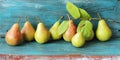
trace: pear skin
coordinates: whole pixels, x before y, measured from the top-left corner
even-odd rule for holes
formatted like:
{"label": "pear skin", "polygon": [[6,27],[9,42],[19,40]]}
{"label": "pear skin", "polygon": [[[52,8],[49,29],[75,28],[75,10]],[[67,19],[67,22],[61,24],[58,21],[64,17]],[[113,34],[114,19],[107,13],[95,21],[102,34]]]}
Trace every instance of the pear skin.
{"label": "pear skin", "polygon": [[20,31],[20,28],[18,23],[15,23],[11,28],[6,34],[5,39],[7,40],[5,40],[7,44],[15,46],[16,45],[18,45],[22,43],[22,35]]}
{"label": "pear skin", "polygon": [[34,36],[36,41],[37,42],[41,44],[45,43],[49,40],[50,36],[50,33],[47,29],[43,23],[39,23],[37,26],[37,28]]}
{"label": "pear skin", "polygon": [[50,28],[49,32],[50,30],[51,35],[53,40],[57,40],[61,38],[62,36],[63,35],[59,35],[58,32],[58,28],[60,24],[60,21],[58,21]]}
{"label": "pear skin", "polygon": [[72,41],[72,45],[76,47],[82,47],[85,43],[85,38],[83,36],[82,32],[78,32],[73,36]]}
{"label": "pear skin", "polygon": [[26,21],[21,31],[23,37],[26,41],[30,41],[34,40],[35,29],[33,27],[29,21]]}
{"label": "pear skin", "polygon": [[85,41],[91,41],[94,37],[94,31],[92,29],[91,36]]}
{"label": "pear skin", "polygon": [[98,40],[102,41],[106,41],[110,39],[112,35],[112,31],[111,30],[107,24],[104,19],[102,19],[98,22],[98,26],[96,31],[96,35],[98,39]]}
{"label": "pear skin", "polygon": [[69,20],[69,26],[65,33],[63,35],[64,40],[68,42],[71,42],[72,37],[75,35],[76,31],[76,27],[73,21],[71,20]]}

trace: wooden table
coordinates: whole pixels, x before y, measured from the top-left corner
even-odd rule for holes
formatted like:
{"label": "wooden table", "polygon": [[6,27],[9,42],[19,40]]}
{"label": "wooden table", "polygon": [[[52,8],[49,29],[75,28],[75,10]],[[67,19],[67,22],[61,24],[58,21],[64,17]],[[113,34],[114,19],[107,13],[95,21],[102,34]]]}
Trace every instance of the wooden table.
{"label": "wooden table", "polygon": [[[23,25],[25,21],[24,22],[24,17],[27,16],[28,16],[30,22],[31,22],[35,29],[38,23],[36,20],[35,16],[36,16],[40,17],[42,22],[45,24],[48,29],[52,26],[53,22],[54,24],[60,16],[65,16],[64,20],[65,19],[67,19],[66,14],[68,14],[68,12],[66,10],[66,4],[67,0],[14,0],[16,1],[10,0],[0,0],[0,36],[2,37],[0,40],[0,59],[6,60],[11,59],[17,60],[24,59],[22,60],[37,59],[48,59],[55,60],[53,59],[76,60],[74,59],[87,60],[89,59],[94,60],[92,59],[99,60],[103,59],[114,60],[119,60],[120,50],[120,11],[120,4],[119,0],[74,0],[70,2],[72,2],[79,7],[86,9],[91,16],[93,17],[97,17],[96,13],[100,13],[103,18],[105,18],[108,24],[112,30],[113,31],[113,35],[111,39],[109,41],[105,42],[101,42],[99,41],[95,38],[91,41],[90,42],[86,42],[85,46],[82,48],[76,48],[71,45],[71,43],[66,42],[62,39],[58,41],[49,40],[51,41],[47,43],[42,45],[43,44],[39,44],[36,42],[35,41],[27,43],[23,43],[22,45],[18,46],[10,46],[6,44],[4,37],[8,29],[16,22],[17,22],[17,19],[20,18],[22,19],[20,23],[20,25],[21,29]],[[96,30],[97,26],[97,21],[92,21],[92,22],[94,26],[94,31]],[[75,20],[76,26],[79,22],[79,20]]]}

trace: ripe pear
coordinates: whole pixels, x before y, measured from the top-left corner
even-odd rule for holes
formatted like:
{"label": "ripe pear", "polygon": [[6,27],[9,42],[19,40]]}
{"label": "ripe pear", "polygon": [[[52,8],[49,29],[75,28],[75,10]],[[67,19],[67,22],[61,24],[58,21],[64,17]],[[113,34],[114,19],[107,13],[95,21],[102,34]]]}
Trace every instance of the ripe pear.
{"label": "ripe pear", "polygon": [[42,22],[39,22],[37,26],[37,28],[34,36],[36,41],[37,42],[42,44],[47,42],[48,41],[50,37],[50,33]]}
{"label": "ripe pear", "polygon": [[106,41],[109,40],[112,35],[112,31],[111,30],[107,24],[104,19],[100,19],[102,20],[99,20],[98,25],[96,32],[96,37],[97,35],[98,40],[102,41]]}
{"label": "ripe pear", "polygon": [[[65,31],[65,33],[63,34],[63,38],[65,41],[67,41],[67,42],[71,42],[72,37],[75,35],[76,32],[76,25],[74,24],[73,20],[72,20],[69,18],[69,25],[68,25],[68,29]],[[68,16],[69,17],[69,16]]]}
{"label": "ripe pear", "polygon": [[34,28],[31,24],[27,19],[26,17],[26,21],[21,31],[23,37],[26,41],[30,41],[34,40],[35,29]]}
{"label": "ripe pear", "polygon": [[6,34],[5,39],[7,40],[5,40],[7,44],[15,46],[16,45],[17,45],[21,44],[23,40],[22,39],[22,35],[20,29],[20,27],[18,23],[17,23],[13,24],[13,25],[10,29],[10,31],[9,29],[7,33]]}
{"label": "ripe pear", "polygon": [[82,32],[77,32],[73,37],[71,41],[72,41],[72,45],[76,47],[82,47],[85,43],[85,38],[83,36]]}
{"label": "ripe pear", "polygon": [[53,25],[50,29],[49,32],[50,30],[51,35],[53,40],[57,40],[61,38],[62,36],[63,35],[59,35],[58,32],[58,28],[60,24],[60,20],[64,17],[63,16],[54,24]]}

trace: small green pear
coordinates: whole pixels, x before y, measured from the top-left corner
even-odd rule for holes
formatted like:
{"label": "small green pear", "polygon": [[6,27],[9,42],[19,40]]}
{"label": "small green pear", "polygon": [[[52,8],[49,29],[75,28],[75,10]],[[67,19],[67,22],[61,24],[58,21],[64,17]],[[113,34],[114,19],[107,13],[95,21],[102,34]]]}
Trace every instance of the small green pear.
{"label": "small green pear", "polygon": [[19,23],[17,23],[13,24],[13,25],[10,29],[10,31],[9,29],[7,33],[6,34],[5,39],[7,40],[5,40],[8,45],[16,46],[17,45],[21,44],[23,40],[22,39],[22,35],[20,31],[20,28]]}
{"label": "small green pear", "polygon": [[72,41],[72,45],[76,47],[82,47],[85,43],[85,38],[83,36],[82,32],[78,32],[73,36]]}
{"label": "small green pear", "polygon": [[92,29],[91,34],[91,36],[85,41],[89,41],[93,39],[94,37],[94,31]]}
{"label": "small green pear", "polygon": [[63,35],[59,35],[58,32],[58,28],[60,24],[60,20],[64,17],[63,16],[54,24],[53,25],[50,29],[49,32],[50,30],[51,35],[53,40],[57,40],[61,38],[62,36]]}
{"label": "small green pear", "polygon": [[30,41],[34,40],[34,36],[35,30],[33,26],[31,24],[27,19],[26,17],[26,21],[21,31],[23,37],[26,41]]}
{"label": "small green pear", "polygon": [[90,21],[86,20],[82,20],[79,24],[77,28],[77,32],[81,31],[82,32],[84,37],[86,41],[88,41],[92,40],[94,36],[93,27],[92,23]]}
{"label": "small green pear", "polygon": [[98,40],[102,41],[106,41],[110,39],[112,35],[112,31],[111,30],[107,24],[104,19],[100,19],[102,20],[99,20],[98,25],[96,32],[96,37],[97,35]]}
{"label": "small green pear", "polygon": [[39,22],[37,26],[37,28],[34,36],[36,41],[37,42],[41,44],[45,43],[49,40],[50,36],[50,33],[42,22]]}

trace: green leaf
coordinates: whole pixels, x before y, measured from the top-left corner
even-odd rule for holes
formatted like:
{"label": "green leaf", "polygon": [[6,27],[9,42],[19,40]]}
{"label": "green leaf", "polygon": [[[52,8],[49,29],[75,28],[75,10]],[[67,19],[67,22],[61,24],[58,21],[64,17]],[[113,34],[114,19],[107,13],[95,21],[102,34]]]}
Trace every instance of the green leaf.
{"label": "green leaf", "polygon": [[80,18],[82,19],[86,19],[87,20],[91,18],[91,17],[86,10],[79,8],[79,9],[81,16]]}
{"label": "green leaf", "polygon": [[66,7],[67,10],[71,16],[75,19],[81,18],[80,17],[80,15],[79,8],[76,7],[78,6],[76,6],[72,3],[71,2],[67,2]]}
{"label": "green leaf", "polygon": [[66,21],[64,20],[60,25],[58,28],[58,34],[61,35],[68,29],[68,20]]}

